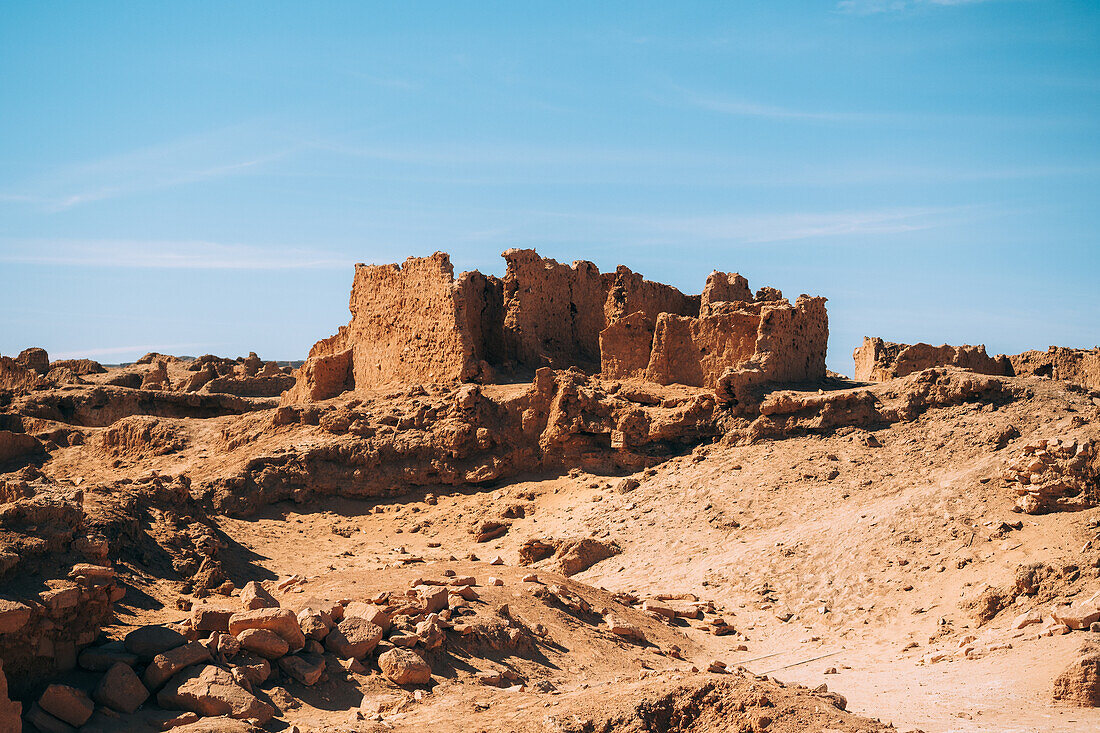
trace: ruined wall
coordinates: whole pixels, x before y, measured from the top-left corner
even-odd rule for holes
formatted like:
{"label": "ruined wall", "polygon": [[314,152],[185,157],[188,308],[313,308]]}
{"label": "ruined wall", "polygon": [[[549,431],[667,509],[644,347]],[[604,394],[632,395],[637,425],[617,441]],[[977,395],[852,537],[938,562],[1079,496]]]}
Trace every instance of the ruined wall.
{"label": "ruined wall", "polygon": [[566,265],[538,256],[534,250],[511,249],[502,254],[508,265],[503,284],[504,336],[507,353],[518,365],[533,368],[545,366],[563,368],[573,365],[599,363],[599,333],[605,327],[604,307],[607,297],[607,286],[595,265],[585,260]]}
{"label": "ruined wall", "polygon": [[1008,357],[1014,374],[1021,376],[1028,375],[1045,376],[1055,379],[1077,383],[1091,389],[1100,389],[1100,348],[1087,349],[1078,349],[1052,346],[1045,352],[1035,350]]}
{"label": "ruined wall", "polygon": [[443,382],[453,380],[466,381],[475,375],[476,367],[468,335],[460,322],[452,266],[448,254],[437,252],[428,258],[408,258],[403,265],[357,265],[349,307],[352,314],[347,336],[352,348],[352,380],[358,389],[393,383]]}
{"label": "ruined wall", "polygon": [[10,390],[16,392],[22,392],[49,388],[50,382],[33,369],[10,357],[0,356],[0,389]]}
{"label": "ruined wall", "polygon": [[686,295],[674,287],[644,279],[640,274],[632,272],[629,268],[620,265],[614,273],[608,273],[603,276],[607,290],[604,307],[604,322],[601,329],[635,312],[642,312],[651,320],[655,320],[662,312],[686,316],[695,316],[699,314],[700,306],[700,296]]}
{"label": "ruined wall", "polygon": [[765,378],[802,381],[824,377],[824,352],[828,326],[822,298],[792,305],[774,288],[762,288],[754,298],[744,277],[735,273],[711,272],[702,295],[686,295],[674,287],[650,281],[623,266],[602,275],[591,262],[579,261],[567,265],[540,256],[533,250],[514,249],[503,252],[507,273],[501,279],[470,271],[455,280],[448,256],[440,252],[428,258],[411,258],[402,265],[357,266],[351,299],[352,321],[334,336],[315,345],[306,364],[298,371],[296,385],[283,396],[283,405],[327,399],[347,390],[402,383],[488,382],[504,375],[524,375],[546,366],[559,369],[575,367],[610,378],[640,378],[662,383],[713,388],[725,371],[752,362],[760,364]]}
{"label": "ruined wall", "polygon": [[352,320],[334,336],[317,343],[311,350],[309,360],[299,369],[295,386],[284,395],[284,402],[326,399],[348,389],[369,389],[397,383],[468,381],[478,376],[478,365],[463,297],[470,297],[475,284],[467,280],[461,288],[455,282],[449,255],[437,251],[429,257],[408,259],[401,265],[373,265],[357,264],[349,304]]}
{"label": "ruined wall", "polygon": [[600,333],[601,376],[608,379],[618,379],[645,378],[652,351],[655,328],[655,320],[642,311],[636,311],[613,322]]}
{"label": "ruined wall", "polygon": [[748,285],[747,279],[737,273],[726,273],[714,271],[708,277],[700,298],[699,316],[705,316],[710,315],[713,309],[717,308],[719,303],[730,302],[745,302],[752,301],[753,297]]}
{"label": "ruined wall", "polygon": [[646,379],[663,384],[675,383],[715,388],[726,371],[750,368],[759,371],[763,382],[800,382],[821,379],[825,374],[825,355],[828,333],[825,299],[801,296],[794,306],[784,299],[759,302],[725,302],[709,304],[708,315],[692,318],[663,314],[658,320],[654,336],[651,358],[646,371]]}
{"label": "ruined wall", "polygon": [[476,271],[462,273],[456,283],[459,319],[469,336],[469,341],[473,350],[473,357],[478,363],[484,377],[483,381],[490,381],[492,365],[505,366],[509,360],[504,341],[504,320],[503,283],[499,278],[488,276]]}
{"label": "ruined wall", "polygon": [[933,346],[925,343],[909,344],[886,342],[876,337],[865,337],[862,345],[853,351],[853,358],[855,363],[854,378],[861,381],[885,381],[936,366],[954,366],[989,375],[1013,375],[1012,367],[1004,355],[989,358],[984,345],[971,345],[953,346],[949,345]]}

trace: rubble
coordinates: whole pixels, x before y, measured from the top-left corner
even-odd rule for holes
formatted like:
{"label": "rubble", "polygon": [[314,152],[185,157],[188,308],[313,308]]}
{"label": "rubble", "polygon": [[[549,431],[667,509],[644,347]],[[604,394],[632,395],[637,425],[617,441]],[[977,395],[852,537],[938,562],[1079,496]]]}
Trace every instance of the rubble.
{"label": "rubble", "polygon": [[1027,443],[1016,457],[1007,464],[1003,479],[1016,495],[1016,509],[1025,513],[1038,514],[1052,511],[1080,509],[1095,506],[1100,500],[1100,456],[1097,452],[1095,439],[1063,436]]}

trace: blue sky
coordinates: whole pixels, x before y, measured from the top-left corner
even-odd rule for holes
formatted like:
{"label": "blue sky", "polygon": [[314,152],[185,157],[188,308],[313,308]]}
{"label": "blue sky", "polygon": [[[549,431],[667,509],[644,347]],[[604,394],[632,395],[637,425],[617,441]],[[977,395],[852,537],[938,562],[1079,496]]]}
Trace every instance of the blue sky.
{"label": "blue sky", "polygon": [[310,345],[346,322],[352,264],[449,251],[457,268],[503,273],[502,250],[529,246],[562,262],[588,258],[605,270],[620,264],[696,293],[711,269],[740,271],[752,285],[828,296],[831,324],[829,367],[851,373],[851,351],[866,334],[897,341],[986,343],[992,353],[1100,343],[1100,3],[1035,0],[877,0],[709,3],[26,2],[0,4],[0,354],[40,344],[55,357],[87,355],[114,363],[151,351],[303,358]]}

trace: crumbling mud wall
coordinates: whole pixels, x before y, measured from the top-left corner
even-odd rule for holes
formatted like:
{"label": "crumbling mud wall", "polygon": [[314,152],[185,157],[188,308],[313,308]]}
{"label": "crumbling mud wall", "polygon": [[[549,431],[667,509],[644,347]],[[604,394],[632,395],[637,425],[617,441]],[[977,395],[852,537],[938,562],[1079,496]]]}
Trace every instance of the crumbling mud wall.
{"label": "crumbling mud wall", "polygon": [[512,249],[502,254],[507,262],[507,271],[504,281],[504,336],[509,355],[513,357],[517,365],[535,365],[562,368],[579,364],[595,364],[599,362],[599,333],[605,325],[603,309],[608,293],[597,267],[592,262],[580,261],[567,265],[539,257],[535,251]]}
{"label": "crumbling mud wall", "polygon": [[121,598],[124,590],[116,583],[114,570],[103,565],[96,539],[85,534],[82,492],[70,487],[51,486],[34,488],[23,481],[0,481],[3,497],[0,503],[0,642],[0,655],[14,695],[24,694],[35,681],[75,668],[79,649],[91,643],[111,616],[112,604]]}
{"label": "crumbling mud wall", "polygon": [[876,337],[865,337],[862,345],[854,350],[853,357],[855,363],[854,378],[858,381],[885,381],[934,367],[952,366],[983,374],[1002,376],[1011,376],[1015,374],[1008,357],[1001,355],[989,358],[984,345],[934,346],[925,343],[905,344],[888,342]]}
{"label": "crumbling mud wall", "polygon": [[1022,376],[1045,376],[1054,379],[1076,383],[1090,389],[1100,389],[1100,348],[1086,349],[1077,349],[1052,346],[1045,352],[1035,350],[1008,357],[1015,375]]}
{"label": "crumbling mud wall", "polygon": [[410,383],[444,381],[470,381],[476,376],[477,368],[471,334],[459,317],[459,290],[455,284],[452,265],[447,254],[437,252],[428,258],[410,258],[402,265],[367,266],[357,264],[350,303],[352,317],[347,334],[348,343],[352,345],[351,376],[357,386],[369,387],[392,382]]}
{"label": "crumbling mud wall", "polygon": [[512,249],[503,253],[507,266],[503,279],[468,271],[455,279],[448,256],[442,253],[407,260],[403,265],[357,266],[350,304],[353,319],[335,335],[316,344],[282,403],[288,405],[327,399],[349,390],[368,390],[389,385],[474,382],[489,383],[508,375],[529,375],[541,368],[567,369],[574,367],[612,379],[633,378],[714,389],[727,371],[751,364],[758,381],[810,381],[823,378],[827,323],[823,298],[800,298],[793,307],[776,289],[764,288],[753,297],[744,278],[736,273],[711,273],[702,295],[687,295],[671,286],[649,281],[625,267],[601,274],[592,262],[580,261],[567,265],[540,256],[533,250]]}

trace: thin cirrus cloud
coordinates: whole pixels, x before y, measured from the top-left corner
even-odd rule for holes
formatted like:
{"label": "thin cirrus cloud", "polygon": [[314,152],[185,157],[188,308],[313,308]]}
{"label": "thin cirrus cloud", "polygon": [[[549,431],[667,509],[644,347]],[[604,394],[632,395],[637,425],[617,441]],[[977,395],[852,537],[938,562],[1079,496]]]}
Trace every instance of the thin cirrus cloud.
{"label": "thin cirrus cloud", "polygon": [[[805,212],[784,212],[769,214],[675,216],[586,214],[555,211],[517,211],[511,226],[477,231],[472,230],[459,239],[508,244],[525,244],[601,241],[617,244],[656,245],[687,244],[775,245],[848,236],[870,235],[885,236],[949,226],[967,220],[980,213],[976,207],[908,207],[856,210]],[[982,215],[996,215],[995,211]]]}
{"label": "thin cirrus cloud", "polygon": [[804,110],[760,103],[753,101],[712,94],[704,94],[685,90],[681,90],[685,101],[690,105],[703,109],[733,116],[766,118],[770,119],[839,122],[873,121],[884,119],[884,115],[873,113],[848,112],[821,110]]}
{"label": "thin cirrus cloud", "polygon": [[301,146],[280,141],[243,125],[239,125],[118,154],[88,162],[65,165],[0,191],[0,202],[30,204],[52,213],[85,204],[220,178],[258,172],[266,164],[286,156]]}
{"label": "thin cirrus cloud", "polygon": [[922,7],[943,7],[969,5],[973,5],[996,1],[997,0],[841,0],[837,5],[837,9],[841,12],[858,15],[866,15],[904,11]]}
{"label": "thin cirrus cloud", "polygon": [[348,266],[351,259],[312,249],[275,247],[195,241],[79,240],[10,240],[0,243],[0,262],[35,265],[150,269],[273,270],[312,268],[336,268]]}
{"label": "thin cirrus cloud", "polygon": [[903,207],[897,208],[827,212],[797,212],[762,215],[681,217],[643,219],[639,223],[649,230],[687,236],[703,241],[725,241],[742,244],[773,244],[848,235],[871,234],[880,235],[897,234],[946,226],[963,218],[968,207],[931,208]]}

